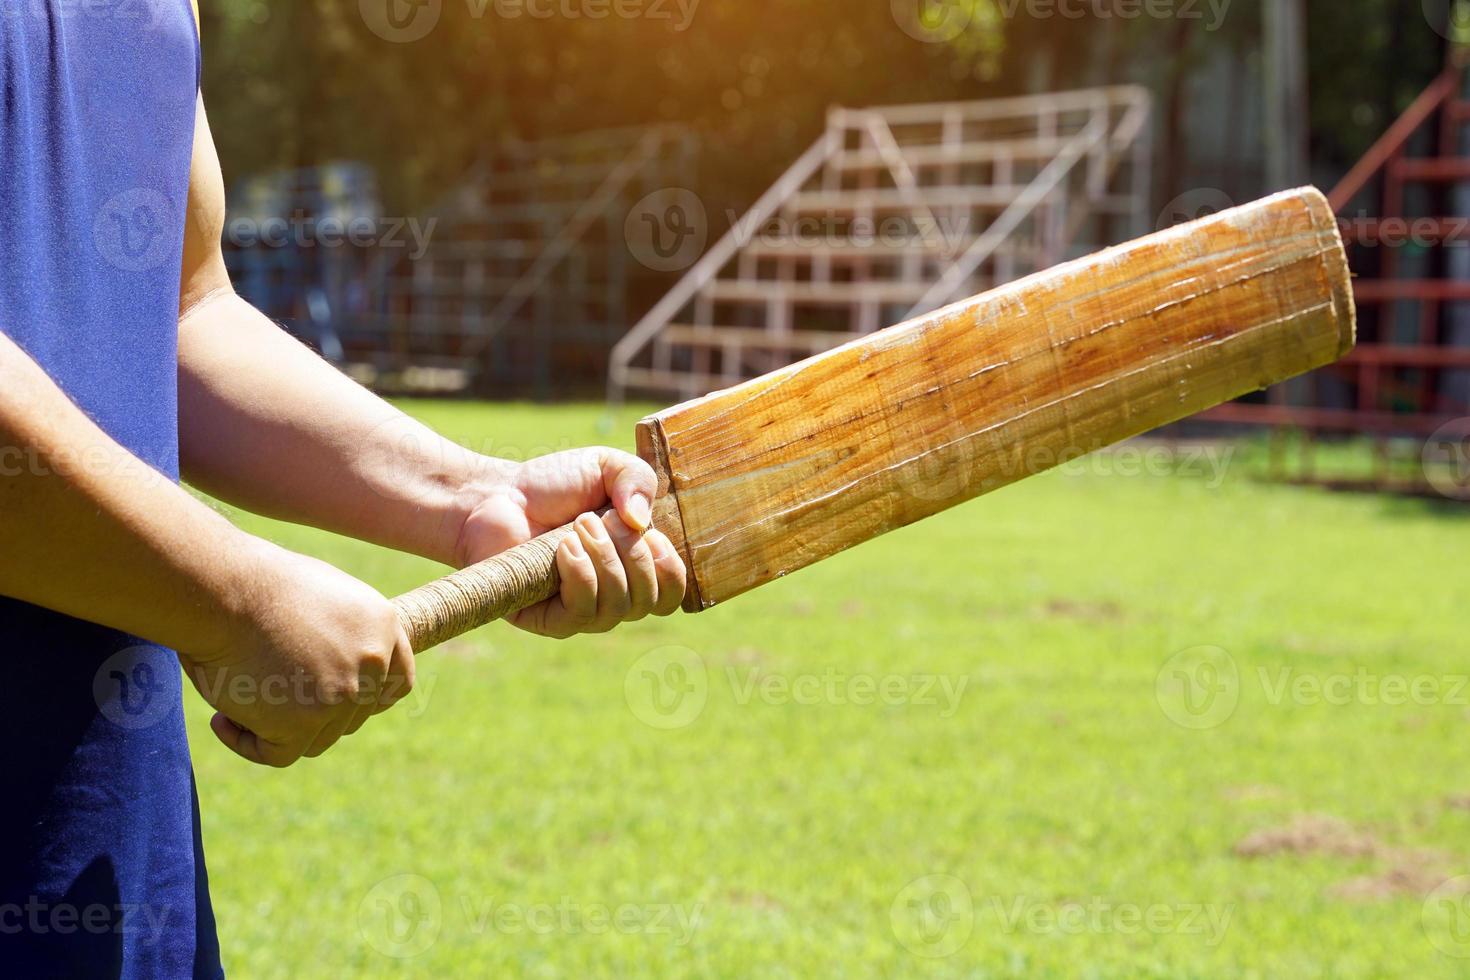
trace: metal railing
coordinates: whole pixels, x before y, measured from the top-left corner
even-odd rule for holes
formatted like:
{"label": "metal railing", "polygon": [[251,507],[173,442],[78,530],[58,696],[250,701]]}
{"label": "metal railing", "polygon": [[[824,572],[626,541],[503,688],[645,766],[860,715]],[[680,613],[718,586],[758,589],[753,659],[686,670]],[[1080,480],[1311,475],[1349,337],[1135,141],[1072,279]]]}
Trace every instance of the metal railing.
{"label": "metal railing", "polygon": [[1064,260],[1070,251],[1087,251],[1145,231],[1148,213],[1151,96],[1140,87],[1128,86],[997,100],[831,110],[826,130],[809,148],[612,350],[608,394],[615,403],[632,391],[691,397],[725,386]]}

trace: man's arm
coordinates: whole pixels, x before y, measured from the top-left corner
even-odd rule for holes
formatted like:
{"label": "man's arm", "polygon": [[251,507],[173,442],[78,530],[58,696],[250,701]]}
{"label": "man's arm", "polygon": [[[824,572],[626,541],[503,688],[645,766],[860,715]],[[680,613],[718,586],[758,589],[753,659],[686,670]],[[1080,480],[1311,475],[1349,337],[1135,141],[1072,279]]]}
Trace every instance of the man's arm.
{"label": "man's arm", "polygon": [[184,474],[192,484],[252,511],[324,528],[457,565],[469,564],[610,503],[615,510],[601,520],[584,516],[557,556],[564,585],[561,595],[512,619],[522,627],[553,636],[608,629],[620,622],[676,610],[685,589],[683,564],[664,535],[646,529],[657,482],[650,468],[635,456],[609,449],[588,449],[519,464],[475,454],[444,439],[347,378],[233,293],[220,250],[226,203],[218,159],[201,102],[190,197],[180,324],[180,437]]}
{"label": "man's arm", "polygon": [[174,647],[205,653],[220,649],[238,613],[247,550],[240,531],[109,438],[54,383],[25,352],[0,333],[0,552],[10,559],[0,563],[0,594],[106,625]]}
{"label": "man's arm", "polygon": [[[286,766],[303,755],[317,755],[408,689],[412,679],[411,654],[391,604],[373,590],[330,567],[284,551],[240,531],[112,440],[66,397],[25,352],[0,333],[0,556],[0,594],[128,632],[177,649],[186,672],[220,711],[213,729],[232,749],[255,762]],[[270,707],[258,696],[231,699],[233,680],[249,674],[251,691],[302,679],[285,703]],[[399,683],[391,683],[390,663],[398,663]]]}

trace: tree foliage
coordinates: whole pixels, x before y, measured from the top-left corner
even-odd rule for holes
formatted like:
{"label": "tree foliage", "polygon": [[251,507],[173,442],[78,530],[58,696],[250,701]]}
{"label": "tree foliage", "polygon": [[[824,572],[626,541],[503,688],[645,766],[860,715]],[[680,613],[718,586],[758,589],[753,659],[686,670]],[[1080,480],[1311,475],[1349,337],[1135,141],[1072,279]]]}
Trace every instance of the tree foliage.
{"label": "tree foliage", "polygon": [[[725,207],[746,204],[817,135],[828,106],[974,98],[1119,81],[1142,81],[1160,94],[1164,156],[1188,159],[1185,121],[1195,104],[1188,82],[1209,59],[1235,58],[1259,71],[1260,0],[1235,0],[1215,31],[1200,20],[1057,15],[1036,0],[697,0],[533,0],[440,0],[441,16],[427,36],[406,44],[386,40],[371,31],[361,10],[380,0],[205,0],[206,95],[229,175],[345,158],[363,159],[379,169],[393,207],[424,207],[468,166],[482,147],[508,135],[533,138],[627,124],[680,121],[695,128],[704,144],[700,192]],[[1424,11],[1441,0],[1307,0],[1315,163],[1319,171],[1340,173],[1439,68],[1445,42],[1429,26]],[[437,0],[387,0],[408,10]],[[1164,183],[1188,181],[1187,172],[1164,172]],[[1103,0],[1109,10],[1130,0]]]}

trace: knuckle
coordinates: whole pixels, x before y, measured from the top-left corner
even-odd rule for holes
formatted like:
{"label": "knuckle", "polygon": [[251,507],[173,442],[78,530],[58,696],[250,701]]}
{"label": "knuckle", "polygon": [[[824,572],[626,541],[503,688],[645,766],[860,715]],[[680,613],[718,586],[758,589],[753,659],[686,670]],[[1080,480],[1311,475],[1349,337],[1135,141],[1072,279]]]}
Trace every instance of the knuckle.
{"label": "knuckle", "polygon": [[388,671],[392,663],[393,651],[391,646],[387,647],[380,646],[370,650],[362,657],[361,666],[370,674],[380,676]]}
{"label": "knuckle", "polygon": [[609,613],[617,616],[620,620],[627,617],[632,611],[634,606],[632,598],[627,590],[609,593],[606,598],[606,609]]}

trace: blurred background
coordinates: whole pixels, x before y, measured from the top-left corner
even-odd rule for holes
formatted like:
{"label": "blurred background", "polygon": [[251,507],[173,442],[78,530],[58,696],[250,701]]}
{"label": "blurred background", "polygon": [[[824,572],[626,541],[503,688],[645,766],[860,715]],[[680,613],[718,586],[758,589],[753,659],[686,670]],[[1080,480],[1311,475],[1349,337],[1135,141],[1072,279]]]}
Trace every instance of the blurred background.
{"label": "blurred background", "polygon": [[[832,0],[766,5],[707,0],[221,0],[204,5],[205,84],[231,189],[230,256],[240,290],[354,376],[386,393],[554,400],[639,396],[665,401],[701,394],[1084,252],[1306,181],[1332,192],[1359,275],[1363,346],[1345,365],[1212,415],[1215,422],[1283,427],[1305,439],[1367,434],[1378,440],[1374,486],[1414,482],[1394,467],[1394,437],[1425,439],[1466,412],[1470,391],[1465,179],[1470,177],[1463,82],[1454,40],[1470,20],[1455,0]],[[1294,472],[1316,475],[1314,455]]]}

